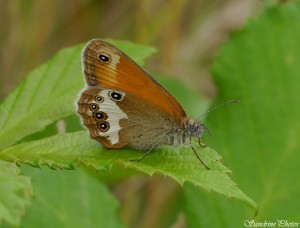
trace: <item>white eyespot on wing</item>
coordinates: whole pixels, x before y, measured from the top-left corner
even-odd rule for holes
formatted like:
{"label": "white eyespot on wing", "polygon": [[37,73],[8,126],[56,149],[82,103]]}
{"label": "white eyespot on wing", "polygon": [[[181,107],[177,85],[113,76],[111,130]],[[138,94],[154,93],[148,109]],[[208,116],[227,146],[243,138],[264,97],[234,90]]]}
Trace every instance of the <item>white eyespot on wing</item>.
{"label": "white eyespot on wing", "polygon": [[[109,96],[109,92],[111,92],[111,90],[102,90],[98,95],[103,97],[104,99],[103,103],[100,106],[99,112],[100,111],[105,112],[108,118],[105,121],[109,123],[110,129],[106,132],[100,132],[100,136],[107,136],[109,141],[113,145],[118,143],[119,141],[119,132],[121,128],[120,124],[120,120],[123,119],[128,119],[128,117],[126,113],[117,105],[117,102],[112,100]],[[119,91],[117,92],[121,93],[124,98],[125,94],[125,93]]]}

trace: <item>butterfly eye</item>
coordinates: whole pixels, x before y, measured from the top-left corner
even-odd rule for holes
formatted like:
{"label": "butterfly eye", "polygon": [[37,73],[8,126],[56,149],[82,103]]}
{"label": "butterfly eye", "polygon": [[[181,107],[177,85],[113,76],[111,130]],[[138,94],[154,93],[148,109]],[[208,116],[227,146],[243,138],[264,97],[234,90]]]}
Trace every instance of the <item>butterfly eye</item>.
{"label": "butterfly eye", "polygon": [[110,60],[110,56],[108,54],[104,53],[100,53],[98,56],[98,59],[103,62],[109,62]]}
{"label": "butterfly eye", "polygon": [[99,108],[98,104],[92,103],[91,103],[89,107],[91,111],[97,111]]}
{"label": "butterfly eye", "polygon": [[98,120],[103,120],[107,119],[107,115],[103,112],[95,112],[94,114],[94,118]]}
{"label": "butterfly eye", "polygon": [[123,99],[123,95],[120,93],[116,91],[110,91],[109,94],[109,96],[112,100],[119,101]]}
{"label": "butterfly eye", "polygon": [[94,98],[96,102],[102,103],[104,100],[105,99],[101,96],[95,96],[95,98]]}
{"label": "butterfly eye", "polygon": [[99,131],[106,132],[108,131],[110,127],[108,122],[104,121],[102,121],[98,123],[98,128],[101,130]]}

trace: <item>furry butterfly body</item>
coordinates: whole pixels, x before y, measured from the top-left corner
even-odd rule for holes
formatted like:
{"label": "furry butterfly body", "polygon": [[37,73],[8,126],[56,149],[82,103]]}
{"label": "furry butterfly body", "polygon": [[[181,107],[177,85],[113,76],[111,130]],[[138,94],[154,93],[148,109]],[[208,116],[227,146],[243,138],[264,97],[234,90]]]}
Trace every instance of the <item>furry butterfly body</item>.
{"label": "furry butterfly body", "polygon": [[194,149],[190,144],[192,137],[200,139],[205,129],[202,123],[195,121],[189,119],[183,109],[173,96],[166,90],[149,74],[140,67],[124,53],[114,46],[104,41],[98,39],[94,39],[89,42],[84,49],[82,55],[83,68],[86,84],[86,89],[82,92],[78,102],[78,111],[83,121],[83,123],[89,130],[91,137],[99,141],[107,148],[118,148],[127,147],[148,152],[147,155],[155,148],[161,145],[166,145],[177,146],[183,144],[190,146]]}

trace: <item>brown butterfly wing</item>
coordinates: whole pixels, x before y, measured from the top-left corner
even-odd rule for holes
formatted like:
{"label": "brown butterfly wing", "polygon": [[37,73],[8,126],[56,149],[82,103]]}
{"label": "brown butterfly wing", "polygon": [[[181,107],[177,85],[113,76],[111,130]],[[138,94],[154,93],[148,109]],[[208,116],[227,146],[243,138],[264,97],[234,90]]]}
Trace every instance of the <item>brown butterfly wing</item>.
{"label": "brown butterfly wing", "polygon": [[98,39],[94,39],[87,44],[82,54],[84,73],[86,80],[88,86],[92,87],[97,86],[119,90],[137,97],[145,102],[157,107],[158,110],[167,114],[180,124],[184,124],[186,119],[186,113],[173,96],[168,92],[149,74],[141,68],[125,54],[113,45]]}

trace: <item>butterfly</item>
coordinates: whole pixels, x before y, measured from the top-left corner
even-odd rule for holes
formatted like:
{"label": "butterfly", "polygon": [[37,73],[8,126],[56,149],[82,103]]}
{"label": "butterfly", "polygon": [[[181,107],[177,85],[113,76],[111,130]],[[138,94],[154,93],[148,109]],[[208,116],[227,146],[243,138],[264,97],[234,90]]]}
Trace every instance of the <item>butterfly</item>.
{"label": "butterfly", "polygon": [[199,160],[205,168],[209,169],[197,154],[195,149],[191,143],[192,138],[196,138],[202,146],[200,140],[206,129],[203,123],[189,119],[181,106],[173,96],[164,88],[148,73],[139,66],[129,57],[115,46],[99,39],[92,39],[84,48],[82,54],[83,73],[86,81],[86,87],[81,93],[79,98],[77,111],[81,117],[83,123],[89,131],[92,138],[98,141],[108,149],[114,149],[126,147],[146,152],[141,158],[134,161],[140,161],[150,154],[154,149],[162,145],[178,146],[183,144],[188,146],[192,149]]}

